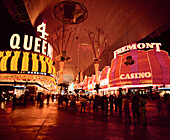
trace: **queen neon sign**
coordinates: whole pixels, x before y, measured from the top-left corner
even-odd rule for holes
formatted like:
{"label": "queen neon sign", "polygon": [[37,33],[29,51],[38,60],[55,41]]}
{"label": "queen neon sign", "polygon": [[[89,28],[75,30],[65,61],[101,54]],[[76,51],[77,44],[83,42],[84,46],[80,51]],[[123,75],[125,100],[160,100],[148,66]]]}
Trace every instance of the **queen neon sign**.
{"label": "queen neon sign", "polygon": [[114,54],[114,59],[115,59],[117,55],[131,50],[135,50],[140,49],[138,50],[149,49],[154,49],[155,48],[157,52],[160,52],[160,49],[161,43],[137,43],[139,44],[134,43],[126,46],[124,46],[118,49],[113,52]]}
{"label": "queen neon sign", "polygon": [[[41,22],[43,23],[38,26],[37,27],[37,32],[40,32],[42,34],[39,39],[39,37],[32,38],[34,37],[32,36],[24,35],[24,39],[22,47],[24,50],[28,51],[32,50],[37,53],[41,53],[45,55],[50,57],[52,60],[53,49],[52,45],[49,44],[51,43],[47,43],[47,41],[45,40],[47,40],[46,36],[50,35],[49,34],[45,32],[46,28],[46,24],[43,22]],[[20,35],[16,33],[12,35],[10,39],[10,47],[13,49],[17,49],[17,50],[21,49],[20,39]]]}

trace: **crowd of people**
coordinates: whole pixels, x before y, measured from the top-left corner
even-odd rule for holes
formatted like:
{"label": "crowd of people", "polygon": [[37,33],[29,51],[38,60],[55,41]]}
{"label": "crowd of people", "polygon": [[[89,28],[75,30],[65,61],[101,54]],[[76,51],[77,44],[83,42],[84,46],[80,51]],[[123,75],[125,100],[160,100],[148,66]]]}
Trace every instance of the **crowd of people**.
{"label": "crowd of people", "polygon": [[[77,96],[73,95],[69,95],[67,94],[63,95],[59,94],[58,97],[58,107],[62,107],[63,108],[67,111],[68,110],[76,110],[76,112],[79,104],[80,106],[80,110],[81,114],[82,112],[86,113],[86,106],[90,104],[89,108],[90,107],[93,107],[93,112],[95,113],[100,111],[105,115],[107,116],[110,110],[110,113],[116,112],[121,116],[123,111],[125,114],[125,122],[130,124],[131,122],[130,108],[131,110],[132,108],[133,116],[132,114],[134,122],[135,121],[139,121],[139,118],[141,118],[143,124],[145,125],[147,124],[146,117],[146,109],[145,105],[147,104],[146,99],[142,97],[137,94],[131,96],[127,94],[128,95],[118,95],[118,96],[114,94],[115,95],[105,95],[101,96],[97,95],[92,96],[82,95],[81,97],[77,98]],[[62,104],[65,102],[65,105]],[[80,105],[79,103],[80,101]]]}
{"label": "crowd of people", "polygon": [[[99,96],[98,94],[93,95],[89,95],[83,94],[82,95],[76,94],[59,94],[55,97],[54,98],[54,94],[50,95],[50,94],[45,95],[44,93],[40,92],[37,95],[36,99],[37,103],[40,107],[43,107],[45,98],[47,102],[47,106],[48,105],[51,97],[53,102],[55,98],[56,98],[58,102],[58,106],[59,108],[63,108],[67,111],[79,111],[82,113],[86,113],[86,109],[88,105],[88,109],[93,110],[94,113],[100,112],[106,116],[110,113],[114,113],[114,112],[122,116],[123,112],[125,117],[125,122],[129,125],[133,119],[134,122],[138,122],[142,120],[142,122],[145,126],[147,124],[146,115],[146,107],[147,101],[144,97],[146,96],[142,96],[137,93],[135,94],[130,93],[118,95],[114,94],[111,94]],[[166,95],[163,99],[159,95],[155,103],[156,103],[157,111],[159,116],[164,116],[164,113],[163,104],[166,103],[168,111],[170,111],[170,96]],[[26,105],[27,98],[26,94],[24,94],[19,98],[20,102]],[[16,100],[15,94],[12,99],[13,105],[14,106],[15,106]],[[132,114],[129,113],[132,112]]]}

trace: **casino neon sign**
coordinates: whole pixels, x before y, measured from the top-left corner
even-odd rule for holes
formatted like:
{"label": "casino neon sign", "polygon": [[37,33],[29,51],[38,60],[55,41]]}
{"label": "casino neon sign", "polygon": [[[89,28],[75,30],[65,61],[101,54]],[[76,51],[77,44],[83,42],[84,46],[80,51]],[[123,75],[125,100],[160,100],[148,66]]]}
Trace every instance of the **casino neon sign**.
{"label": "casino neon sign", "polygon": [[121,80],[130,79],[140,79],[149,78],[153,75],[149,72],[143,72],[141,73],[137,73],[125,74],[121,74],[120,77]]}
{"label": "casino neon sign", "polygon": [[51,58],[52,60],[53,49],[52,45],[45,40],[47,40],[46,36],[50,35],[49,34],[45,32],[46,28],[46,25],[43,21],[42,24],[38,25],[37,28],[37,32],[40,32],[42,35],[41,34],[40,39],[39,37],[35,37],[35,38],[32,36],[24,35],[24,38],[22,47],[21,48],[20,39],[21,39],[20,35],[16,33],[11,36],[10,41],[10,46],[12,49],[16,49],[18,50],[22,48],[27,51],[33,50],[33,51],[37,53],[41,53]]}
{"label": "casino neon sign", "polygon": [[118,49],[113,52],[114,54],[114,59],[115,59],[117,55],[131,50],[136,50],[139,49],[137,50],[150,49],[154,49],[155,48],[157,52],[160,52],[160,49],[161,43],[140,43],[136,44],[138,43],[132,43],[134,44],[127,45],[122,47]]}

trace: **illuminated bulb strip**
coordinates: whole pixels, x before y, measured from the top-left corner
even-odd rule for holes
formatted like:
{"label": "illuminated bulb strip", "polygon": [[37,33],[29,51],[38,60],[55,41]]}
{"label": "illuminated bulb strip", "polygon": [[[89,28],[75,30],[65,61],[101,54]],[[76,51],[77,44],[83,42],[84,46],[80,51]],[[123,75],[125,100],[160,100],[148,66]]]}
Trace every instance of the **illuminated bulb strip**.
{"label": "illuminated bulb strip", "polygon": [[14,55],[11,59],[10,70],[13,71],[17,71],[18,69],[18,60],[20,56],[20,51],[16,51],[15,50]]}
{"label": "illuminated bulb strip", "polygon": [[31,53],[27,52],[23,52],[23,56],[22,61],[21,71],[28,71],[29,65],[29,54]]}
{"label": "illuminated bulb strip", "polygon": [[[0,58],[3,57],[4,53],[5,52],[0,51]],[[0,62],[0,71],[1,69],[1,60]]]}
{"label": "illuminated bulb strip", "polygon": [[7,51],[6,53],[6,57],[5,55],[1,60],[1,71],[7,71],[7,61],[9,57],[10,57],[12,52],[11,51]]}
{"label": "illuminated bulb strip", "polygon": [[41,72],[44,72],[45,74],[47,67],[46,66],[46,62],[44,60],[44,56],[43,55],[39,55],[41,64]]}
{"label": "illuminated bulb strip", "polygon": [[47,57],[45,57],[45,62],[46,62],[48,66],[48,70],[47,73],[52,73],[52,60],[51,60]]}
{"label": "illuminated bulb strip", "polygon": [[38,63],[37,54],[33,53],[35,54],[32,53],[32,71],[38,71]]}

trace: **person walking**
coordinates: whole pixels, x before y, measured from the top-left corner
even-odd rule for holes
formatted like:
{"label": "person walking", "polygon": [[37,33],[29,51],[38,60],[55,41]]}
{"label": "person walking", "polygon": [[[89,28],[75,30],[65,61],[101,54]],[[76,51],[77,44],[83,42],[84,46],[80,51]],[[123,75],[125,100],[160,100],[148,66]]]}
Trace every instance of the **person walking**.
{"label": "person walking", "polygon": [[110,112],[113,112],[113,95],[110,95],[109,98],[110,108]]}
{"label": "person walking", "polygon": [[146,115],[146,109],[145,104],[146,106],[146,101],[142,96],[140,100],[141,114],[143,122],[143,125],[146,125],[147,124]]}
{"label": "person walking", "polygon": [[122,96],[118,95],[117,103],[119,110],[119,115],[122,115]]}
{"label": "person walking", "polygon": [[108,113],[107,115],[108,112],[108,99],[106,95],[104,97],[104,112],[107,117]]}
{"label": "person walking", "polygon": [[101,110],[103,114],[104,112],[104,96],[105,95],[101,96],[100,100]]}
{"label": "person walking", "polygon": [[50,94],[47,94],[47,106],[49,104]]}
{"label": "person walking", "polygon": [[133,118],[135,122],[137,116],[137,120],[139,120],[139,97],[136,95],[134,95],[131,101],[132,102],[132,106],[131,106],[133,114]]}
{"label": "person walking", "polygon": [[130,111],[129,107],[131,102],[129,98],[129,96],[125,96],[127,97],[123,100],[124,109],[125,115],[125,122],[130,124],[131,122]]}
{"label": "person walking", "polygon": [[60,107],[60,103],[61,104],[63,108],[63,98],[61,94],[59,94],[58,101],[58,107]]}
{"label": "person walking", "polygon": [[40,98],[40,107],[42,107],[44,103],[44,93],[41,93]]}
{"label": "person walking", "polygon": [[69,99],[67,94],[65,95],[64,96],[64,100],[66,104],[66,106],[65,110],[67,111],[68,103]]}
{"label": "person walking", "polygon": [[95,97],[93,101],[93,106],[94,112],[97,112],[98,106],[98,95],[95,95]]}
{"label": "person walking", "polygon": [[117,112],[118,104],[118,99],[116,95],[114,97],[115,111],[116,112]]}
{"label": "person walking", "polygon": [[87,101],[84,95],[81,100],[81,114],[82,112],[83,107],[84,108],[84,112],[85,114],[86,104],[87,106]]}
{"label": "person walking", "polygon": [[159,96],[156,102],[157,108],[157,109],[159,116],[164,116],[163,102],[163,99]]}

